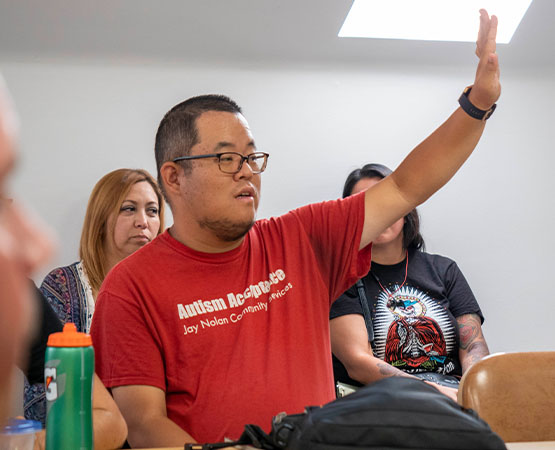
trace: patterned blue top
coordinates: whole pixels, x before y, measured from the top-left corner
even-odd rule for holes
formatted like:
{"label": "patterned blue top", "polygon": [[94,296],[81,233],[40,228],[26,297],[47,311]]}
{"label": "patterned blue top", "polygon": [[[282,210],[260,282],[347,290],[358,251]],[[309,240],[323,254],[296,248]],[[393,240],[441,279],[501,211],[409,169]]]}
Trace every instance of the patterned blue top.
{"label": "patterned blue top", "polygon": [[[40,290],[63,324],[70,322],[74,323],[80,332],[88,332],[90,328],[90,320],[94,311],[94,302],[89,283],[80,261],[67,266],[54,269],[47,275],[40,286]],[[24,418],[39,421],[44,425],[46,416],[46,405],[44,384],[29,385],[25,379],[24,394]]]}

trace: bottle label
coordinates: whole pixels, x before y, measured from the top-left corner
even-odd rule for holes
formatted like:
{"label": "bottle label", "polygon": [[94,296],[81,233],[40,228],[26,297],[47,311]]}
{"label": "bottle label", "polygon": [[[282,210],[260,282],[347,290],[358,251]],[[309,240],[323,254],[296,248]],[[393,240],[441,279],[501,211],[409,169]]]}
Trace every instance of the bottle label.
{"label": "bottle label", "polygon": [[57,372],[56,367],[45,367],[45,385],[46,401],[55,401],[58,397]]}

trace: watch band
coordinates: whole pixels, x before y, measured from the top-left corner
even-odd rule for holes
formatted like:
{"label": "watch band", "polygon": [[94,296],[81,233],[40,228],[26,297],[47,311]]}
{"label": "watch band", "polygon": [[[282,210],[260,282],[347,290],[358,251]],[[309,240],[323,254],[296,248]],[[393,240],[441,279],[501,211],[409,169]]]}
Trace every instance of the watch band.
{"label": "watch band", "polygon": [[476,119],[484,121],[488,119],[492,115],[495,110],[497,105],[493,103],[492,107],[487,110],[483,110],[478,108],[471,103],[468,96],[473,86],[467,86],[464,90],[458,100],[460,106],[467,114]]}

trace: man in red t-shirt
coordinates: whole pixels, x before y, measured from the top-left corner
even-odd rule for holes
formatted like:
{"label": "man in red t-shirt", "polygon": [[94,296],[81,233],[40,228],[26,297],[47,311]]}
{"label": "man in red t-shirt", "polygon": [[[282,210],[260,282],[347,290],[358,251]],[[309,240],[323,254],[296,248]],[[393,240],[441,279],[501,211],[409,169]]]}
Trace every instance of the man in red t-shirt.
{"label": "man in red t-shirt", "polygon": [[346,199],[306,206],[277,218],[255,221],[260,189],[260,174],[266,167],[267,155],[257,151],[251,131],[238,106],[227,97],[210,95],[192,98],[174,107],[164,117],[157,132],[155,149],[159,180],[173,213],[174,226],[115,267],[106,278],[99,294],[91,331],[96,351],[97,372],[111,391],[128,424],[130,445],[140,447],[178,446],[185,442],[210,441],[238,437],[245,423],[256,423],[267,429],[272,416],[280,412],[297,413],[306,405],[323,403],[333,399],[333,375],[331,370],[328,317],[330,303],[369,269],[370,244],[375,237],[446,183],[474,149],[484,129],[484,120],[477,120],[492,108],[500,93],[498,66],[495,50],[496,19],[482,10],[477,52],[480,59],[473,88],[463,96],[460,108],[424,142],[417,146],[394,173],[364,193]]}

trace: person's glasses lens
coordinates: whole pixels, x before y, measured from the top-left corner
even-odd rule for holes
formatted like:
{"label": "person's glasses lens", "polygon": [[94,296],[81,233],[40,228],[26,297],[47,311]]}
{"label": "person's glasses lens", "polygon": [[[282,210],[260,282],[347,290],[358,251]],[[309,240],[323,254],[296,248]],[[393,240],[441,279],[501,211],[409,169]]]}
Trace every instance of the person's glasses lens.
{"label": "person's glasses lens", "polygon": [[[225,173],[232,174],[238,173],[242,169],[242,164],[246,159],[239,154],[230,152],[231,153],[222,153],[219,157],[219,166],[221,171]],[[246,161],[249,165],[254,174],[263,172],[265,170],[267,159],[267,155],[263,153],[253,153],[247,157]]]}
{"label": "person's glasses lens", "polygon": [[233,153],[221,153],[219,160],[219,166],[221,171],[225,173],[233,174],[239,171],[239,167],[241,163],[242,159],[240,155]]}
{"label": "person's glasses lens", "polygon": [[258,173],[262,172],[265,168],[266,164],[266,155],[262,153],[255,153],[251,155],[249,155],[248,161],[249,165],[254,173]]}

